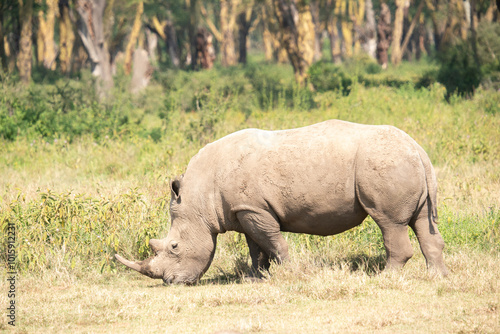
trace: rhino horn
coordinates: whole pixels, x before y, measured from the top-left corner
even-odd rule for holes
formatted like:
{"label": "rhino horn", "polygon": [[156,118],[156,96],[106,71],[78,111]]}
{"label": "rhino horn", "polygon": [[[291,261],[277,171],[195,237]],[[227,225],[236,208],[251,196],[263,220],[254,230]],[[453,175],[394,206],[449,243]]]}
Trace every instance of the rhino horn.
{"label": "rhino horn", "polygon": [[149,243],[150,247],[155,254],[161,249],[163,245],[162,246],[162,241],[157,239],[150,239]]}
{"label": "rhino horn", "polygon": [[116,260],[117,260],[124,265],[130,268],[143,274],[145,274],[144,269],[143,271],[142,263],[133,262],[126,259],[117,254],[115,254],[115,256]]}

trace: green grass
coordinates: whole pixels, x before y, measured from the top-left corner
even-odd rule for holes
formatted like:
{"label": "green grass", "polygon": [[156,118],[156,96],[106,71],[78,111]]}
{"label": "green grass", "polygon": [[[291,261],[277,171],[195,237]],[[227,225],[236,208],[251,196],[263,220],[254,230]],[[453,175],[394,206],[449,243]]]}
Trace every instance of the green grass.
{"label": "green grass", "polygon": [[[354,79],[349,95],[337,91],[313,92],[296,87],[289,67],[267,65],[192,73],[170,72],[159,76],[141,96],[127,95],[123,81],[117,80],[115,100],[99,105],[90,92],[83,90],[77,104],[62,98],[83,87],[83,81],[71,80],[66,89],[63,81],[30,86],[26,91],[8,80],[3,81],[0,114],[16,119],[16,124],[0,120],[0,131],[11,128],[0,142],[0,229],[5,232],[8,223],[14,223],[17,230],[19,310],[17,330],[29,332],[125,332],[137,330],[156,332],[174,331],[211,333],[225,328],[246,332],[287,332],[303,330],[323,332],[499,332],[500,274],[500,101],[498,92],[480,88],[472,100],[455,97],[445,101],[446,90],[439,84],[417,89],[414,82],[434,65],[422,62],[416,69],[404,64],[399,85],[372,87]],[[249,270],[248,250],[242,236],[233,232],[220,235],[215,260],[199,285],[167,287],[117,265],[112,256],[117,252],[135,260],[149,256],[148,239],[166,236],[169,228],[169,178],[181,174],[192,156],[207,143],[243,128],[285,129],[311,124],[333,118],[372,124],[392,124],[407,132],[426,149],[438,173],[439,228],[446,242],[445,260],[452,274],[446,280],[429,276],[414,234],[410,234],[415,254],[401,273],[381,273],[386,260],[380,232],[371,219],[343,234],[327,237],[284,234],[290,245],[291,261],[282,267],[273,266],[266,283],[252,284],[244,279]],[[0,305],[7,305],[5,270],[1,270]],[[390,71],[374,74],[380,82],[398,73]],[[27,118],[35,108],[39,117],[36,122]],[[12,329],[1,316],[0,329]],[[52,116],[53,123],[39,121]],[[1,262],[8,260],[2,251]]]}

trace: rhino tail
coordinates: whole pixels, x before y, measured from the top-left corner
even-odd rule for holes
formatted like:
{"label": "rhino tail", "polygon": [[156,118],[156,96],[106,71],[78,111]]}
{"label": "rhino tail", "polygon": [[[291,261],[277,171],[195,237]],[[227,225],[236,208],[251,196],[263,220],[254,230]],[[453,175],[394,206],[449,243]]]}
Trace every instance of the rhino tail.
{"label": "rhino tail", "polygon": [[428,192],[427,197],[428,202],[429,200],[430,208],[430,217],[434,223],[438,223],[437,202],[437,181],[434,169],[429,158],[427,154],[420,145],[416,144],[417,149],[421,159],[421,161],[424,167],[426,178],[426,183]]}

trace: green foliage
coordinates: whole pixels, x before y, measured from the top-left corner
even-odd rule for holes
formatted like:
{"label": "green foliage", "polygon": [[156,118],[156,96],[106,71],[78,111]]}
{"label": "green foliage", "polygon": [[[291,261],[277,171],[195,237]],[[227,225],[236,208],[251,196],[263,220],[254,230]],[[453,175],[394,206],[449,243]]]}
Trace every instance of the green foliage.
{"label": "green foliage", "polygon": [[448,247],[464,247],[475,248],[484,251],[489,251],[493,249],[499,250],[500,242],[500,208],[496,207],[492,207],[488,208],[486,213],[480,214],[463,214],[455,212],[444,205],[441,211],[440,221],[442,222],[439,226],[441,234],[447,243]]}
{"label": "green foliage", "polygon": [[[32,85],[26,89],[7,78],[0,88],[0,173],[5,176],[0,181],[0,228],[4,230],[10,221],[16,225],[19,243],[19,267],[22,272],[42,273],[58,265],[76,273],[91,270],[112,271],[116,268],[112,256],[116,251],[129,258],[141,259],[149,255],[149,238],[165,236],[168,229],[168,188],[157,189],[165,177],[182,173],[191,157],[205,144],[239,129],[253,127],[269,129],[293,128],[333,118],[363,123],[392,124],[409,133],[428,153],[438,171],[456,171],[456,178],[464,178],[458,168],[465,166],[489,166],[485,173],[479,168],[478,177],[454,188],[443,196],[457,197],[457,205],[440,204],[440,230],[449,249],[464,247],[498,250],[499,208],[484,209],[482,205],[463,210],[470,198],[489,196],[488,184],[497,185],[500,177],[492,165],[497,164],[500,155],[499,120],[500,97],[496,91],[479,87],[473,100],[462,99],[455,95],[445,102],[446,88],[430,79],[418,88],[416,83],[432,73],[435,65],[430,63],[406,64],[377,73],[362,62],[352,62],[342,69],[323,63],[313,65],[311,82],[328,87],[332,81],[324,72],[329,71],[353,75],[349,95],[343,95],[344,86],[313,91],[295,86],[290,67],[275,65],[255,65],[199,72],[171,71],[157,74],[156,79],[143,93],[133,96],[127,92],[127,78],[119,76],[115,82],[114,99],[104,104],[97,103],[92,89],[79,79]],[[375,271],[384,253],[381,233],[373,221],[369,219],[361,225],[338,236],[327,237],[293,234],[285,234],[292,249],[306,249],[327,265],[347,261],[354,267],[368,264]],[[227,234],[221,237],[217,250],[235,261],[237,271],[244,271],[249,255],[243,236]],[[109,190],[124,182],[134,185]],[[446,183],[438,172],[441,186]]]}
{"label": "green foliage", "polygon": [[465,41],[460,40],[447,46],[439,55],[438,59],[441,65],[438,75],[438,81],[445,85],[447,89],[447,99],[453,94],[467,97],[471,97],[481,82],[488,87],[495,89],[500,89],[500,23],[495,22],[491,23],[484,20],[478,25],[477,32],[477,65],[474,57],[474,53],[471,39]]}
{"label": "green foliage", "polygon": [[461,41],[456,44],[447,48],[446,52],[443,52],[440,57],[441,67],[438,74],[438,81],[446,87],[448,99],[453,94],[457,94],[461,96],[471,97],[481,81],[481,74],[478,67],[476,65],[471,44],[467,41]]}
{"label": "green foliage", "polygon": [[486,20],[482,20],[478,26],[477,30],[478,38],[478,54],[484,75],[487,76],[491,73],[500,71],[500,22],[489,22]]}
{"label": "green foliage", "polygon": [[309,90],[299,87],[295,84],[292,69],[288,66],[257,64],[250,64],[244,67],[219,68],[209,71],[188,72],[179,70],[168,70],[163,73],[156,74],[158,82],[165,88],[165,105],[169,111],[179,110],[184,111],[197,111],[214,108],[220,109],[231,109],[241,111],[248,115],[257,110],[285,109],[294,110],[307,110],[314,106],[312,94]]}
{"label": "green foliage", "polygon": [[[146,204],[136,189],[131,189],[128,193],[112,198],[93,198],[81,194],[46,192],[39,192],[34,200],[28,201],[20,194],[0,216],[0,226],[5,232],[9,223],[13,223],[16,229],[18,244],[17,255],[18,267],[20,271],[42,272],[53,267],[56,257],[68,269],[86,270],[90,268],[109,271],[116,267],[112,256],[119,251],[133,258],[144,258],[150,255],[149,239],[155,237],[168,227],[164,222],[168,220],[168,199],[163,197],[157,198],[151,204]],[[1,260],[6,262],[6,254],[2,253]],[[7,239],[1,242],[6,245]]]}
{"label": "green foliage", "polygon": [[344,95],[348,95],[351,90],[352,80],[342,68],[329,62],[318,62],[309,67],[309,81],[317,92],[334,91],[340,91]]}

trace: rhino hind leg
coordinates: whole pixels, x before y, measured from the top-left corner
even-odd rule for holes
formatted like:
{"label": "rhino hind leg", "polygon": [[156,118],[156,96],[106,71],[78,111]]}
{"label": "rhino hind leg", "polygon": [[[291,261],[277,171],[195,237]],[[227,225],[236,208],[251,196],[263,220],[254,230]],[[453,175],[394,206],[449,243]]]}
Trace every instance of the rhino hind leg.
{"label": "rhino hind leg", "polygon": [[380,229],[381,228],[387,255],[386,270],[400,270],[413,255],[413,248],[410,241],[408,233],[408,225],[390,224],[379,224]]}
{"label": "rhino hind leg", "polygon": [[[268,211],[257,212],[246,210],[237,213],[237,218],[247,237],[247,243],[250,238],[253,242],[249,242],[250,251],[253,251],[257,261],[257,267],[259,267],[259,263],[258,254],[263,253],[267,254],[267,257],[263,256],[262,259],[262,264],[267,266],[266,262],[273,261],[277,262],[279,264],[289,259],[288,246],[280,231],[280,226],[278,220]],[[252,256],[252,261],[254,264],[254,259]]]}
{"label": "rhino hind leg", "polygon": [[443,276],[447,276],[448,272],[443,257],[444,241],[438,230],[437,224],[433,220],[430,213],[430,204],[428,200],[414,221],[413,220],[410,224],[416,235],[420,245],[421,250],[426,260],[427,266],[431,271],[435,271]]}
{"label": "rhino hind leg", "polygon": [[252,270],[255,275],[259,275],[260,271],[267,271],[270,266],[270,260],[268,254],[251,238],[246,234],[245,235],[249,249],[250,256],[252,261]]}

